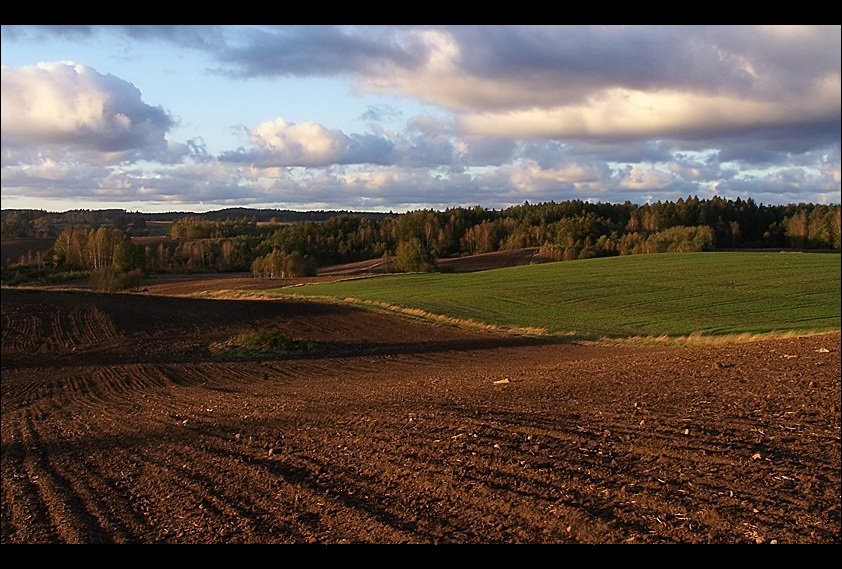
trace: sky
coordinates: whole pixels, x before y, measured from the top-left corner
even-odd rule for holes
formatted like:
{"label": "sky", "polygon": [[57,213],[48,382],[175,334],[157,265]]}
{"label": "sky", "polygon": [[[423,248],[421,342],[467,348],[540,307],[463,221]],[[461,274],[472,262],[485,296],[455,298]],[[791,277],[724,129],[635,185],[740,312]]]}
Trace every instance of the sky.
{"label": "sky", "polygon": [[394,212],[479,206],[489,209],[550,202],[656,203],[691,197],[753,200],[764,205],[840,204],[840,153],[842,26],[494,25],[281,25],[1,26],[2,36],[2,209],[123,209],[134,212],[204,212],[230,208]]}

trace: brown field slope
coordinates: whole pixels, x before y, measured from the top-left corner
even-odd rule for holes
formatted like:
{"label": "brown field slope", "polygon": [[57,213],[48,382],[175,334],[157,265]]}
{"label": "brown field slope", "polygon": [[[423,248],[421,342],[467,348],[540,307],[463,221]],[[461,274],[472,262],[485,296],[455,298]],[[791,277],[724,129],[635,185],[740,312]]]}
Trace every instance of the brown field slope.
{"label": "brown field slope", "polygon": [[[144,294],[2,289],[2,543],[771,543],[840,544],[840,333],[711,347],[647,347],[592,345],[467,331],[340,305],[294,300],[219,300],[155,293],[156,280]],[[247,353],[223,350],[235,339],[258,330],[297,340],[293,348]],[[183,287],[184,294],[227,288],[240,276]]]}

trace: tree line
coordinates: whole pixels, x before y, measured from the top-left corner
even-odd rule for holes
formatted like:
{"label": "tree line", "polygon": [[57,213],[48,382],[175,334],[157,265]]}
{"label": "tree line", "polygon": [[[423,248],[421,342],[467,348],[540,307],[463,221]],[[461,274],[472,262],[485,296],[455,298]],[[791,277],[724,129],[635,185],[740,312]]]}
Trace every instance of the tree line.
{"label": "tree line", "polygon": [[[241,214],[249,210],[237,209],[235,218],[188,213],[171,221],[166,238],[142,245],[131,238],[136,221],[106,225],[64,223],[48,253],[4,263],[4,283],[39,272],[43,275],[72,274],[88,271],[110,288],[128,286],[144,275],[171,272],[250,272],[257,276],[284,278],[316,274],[317,267],[381,258],[395,271],[437,271],[436,259],[534,247],[545,261],[561,261],[643,253],[708,251],[738,248],[811,249],[840,250],[840,205],[796,204],[773,206],[759,205],[752,200],[690,197],[676,201],[639,205],[626,202],[622,204],[594,203],[578,200],[522,205],[496,210],[478,206],[377,215],[341,212],[316,220],[307,219],[267,224]],[[3,215],[3,237],[45,226],[30,209]]]}

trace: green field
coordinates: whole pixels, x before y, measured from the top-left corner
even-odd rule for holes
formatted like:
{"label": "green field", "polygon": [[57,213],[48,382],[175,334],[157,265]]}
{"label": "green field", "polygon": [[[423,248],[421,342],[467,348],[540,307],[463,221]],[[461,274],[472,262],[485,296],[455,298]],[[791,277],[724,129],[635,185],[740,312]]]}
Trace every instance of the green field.
{"label": "green field", "polygon": [[[295,295],[327,297],[465,325],[485,325],[497,329],[536,334],[567,335],[585,339],[647,337],[713,337],[749,334],[825,332],[840,329],[840,254],[829,253],[715,252],[638,255],[541,264],[471,273],[441,273],[393,275],[296,287]],[[273,289],[273,293],[290,295],[290,289]]]}

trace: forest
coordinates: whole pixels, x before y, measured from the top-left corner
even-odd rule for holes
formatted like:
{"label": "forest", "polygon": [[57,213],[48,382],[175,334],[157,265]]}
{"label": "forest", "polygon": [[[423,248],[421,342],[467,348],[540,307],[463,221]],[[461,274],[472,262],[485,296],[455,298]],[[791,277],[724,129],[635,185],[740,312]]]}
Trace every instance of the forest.
{"label": "forest", "polygon": [[[250,272],[257,276],[280,278],[311,275],[324,266],[381,258],[396,272],[426,272],[440,270],[436,259],[534,247],[543,261],[563,261],[632,254],[752,249],[840,250],[840,205],[796,204],[768,206],[741,199],[687,197],[673,202],[609,204],[576,200],[522,205],[496,210],[479,207],[417,210],[399,214],[337,211],[301,212],[236,208],[202,214],[190,213],[149,214],[122,210],[74,210],[58,214],[37,210],[2,210],[2,239],[54,239],[48,250],[30,251],[16,258],[3,259],[2,284],[89,278],[98,289],[127,289],[149,274],[205,272]],[[166,233],[155,235],[149,226],[162,223]]]}

